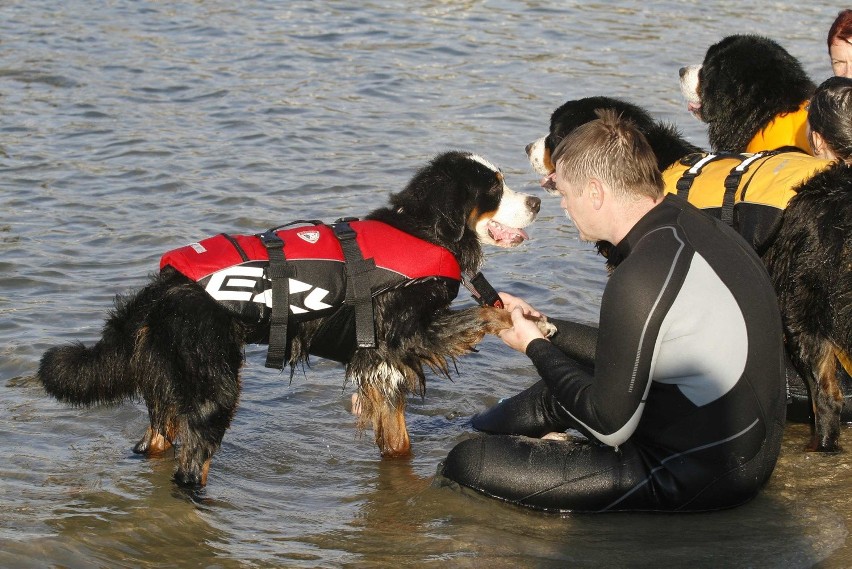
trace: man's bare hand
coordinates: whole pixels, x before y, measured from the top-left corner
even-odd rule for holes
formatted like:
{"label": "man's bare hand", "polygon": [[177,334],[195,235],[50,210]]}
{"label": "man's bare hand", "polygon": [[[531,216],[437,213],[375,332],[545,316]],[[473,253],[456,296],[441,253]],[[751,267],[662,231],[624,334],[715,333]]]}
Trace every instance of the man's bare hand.
{"label": "man's bare hand", "polygon": [[520,308],[525,316],[536,318],[542,317],[543,315],[522,299],[505,292],[499,292],[498,294],[503,302],[505,309],[511,312],[516,308]]}
{"label": "man's bare hand", "polygon": [[516,304],[511,312],[513,326],[499,333],[499,335],[506,345],[524,354],[528,345],[532,340],[545,337],[539,328],[538,320],[539,316],[532,315],[532,319],[526,317],[523,308]]}

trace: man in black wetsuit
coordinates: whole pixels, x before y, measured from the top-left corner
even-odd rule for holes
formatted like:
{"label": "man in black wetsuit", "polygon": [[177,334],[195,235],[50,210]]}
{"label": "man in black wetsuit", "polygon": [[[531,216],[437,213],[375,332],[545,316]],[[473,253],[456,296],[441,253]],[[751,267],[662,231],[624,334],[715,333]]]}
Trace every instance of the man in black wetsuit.
{"label": "man in black wetsuit", "polygon": [[[454,447],[439,469],[439,475],[465,487],[530,508],[555,511],[703,511],[736,506],[752,498],[770,477],[779,453],[785,417],[785,387],[781,322],[774,292],[761,261],[745,241],[731,229],[673,195],[663,197],[663,185],[652,150],[637,129],[611,112],[601,112],[596,120],[575,130],[554,152],[556,186],[564,208],[584,240],[605,240],[615,245],[609,258],[616,266],[604,290],[598,328],[552,319],[559,332],[547,340],[527,317],[541,314],[523,300],[501,293],[515,326],[500,335],[506,344],[530,357],[542,379],[537,384],[474,418],[473,427],[490,434],[467,440]],[[579,429],[589,441],[541,440],[547,432]]]}

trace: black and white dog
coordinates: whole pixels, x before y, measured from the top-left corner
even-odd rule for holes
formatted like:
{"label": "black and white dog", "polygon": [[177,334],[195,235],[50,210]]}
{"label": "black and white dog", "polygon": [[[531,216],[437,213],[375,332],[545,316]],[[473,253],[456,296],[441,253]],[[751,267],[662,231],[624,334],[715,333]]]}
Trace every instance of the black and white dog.
{"label": "black and white dog", "polygon": [[816,88],[798,60],[777,43],[769,38],[752,35],[731,35],[709,47],[701,64],[685,66],[679,70],[681,91],[687,102],[688,109],[694,116],[708,125],[708,138],[713,151],[746,152],[766,151],[786,146],[795,147],[806,153],[811,152],[807,137],[807,103]]}
{"label": "black and white dog", "polygon": [[372,425],[382,456],[409,454],[410,444],[404,416],[407,395],[425,388],[424,366],[446,375],[450,361],[472,350],[484,336],[512,326],[507,311],[487,306],[450,310],[462,277],[476,273],[483,262],[482,243],[513,248],[528,237],[523,228],[535,220],[541,200],[510,190],[498,168],[477,154],[453,151],[438,156],[417,172],[403,190],[390,196],[389,204],[358,220],[343,220],[331,226],[314,223],[254,236],[219,235],[167,253],[151,283],[134,294],[119,299],[104,326],[102,339],[89,348],[80,343],[49,349],[41,360],[38,377],[50,395],[76,405],[97,405],[142,396],[149,410],[150,426],[133,451],[156,456],[180,441],[175,479],[181,486],[205,486],[210,462],[233,418],[240,392],[240,374],[245,343],[270,343],[270,359],[293,366],[316,354],[346,363],[346,376],[356,384],[362,409],[360,426]]}

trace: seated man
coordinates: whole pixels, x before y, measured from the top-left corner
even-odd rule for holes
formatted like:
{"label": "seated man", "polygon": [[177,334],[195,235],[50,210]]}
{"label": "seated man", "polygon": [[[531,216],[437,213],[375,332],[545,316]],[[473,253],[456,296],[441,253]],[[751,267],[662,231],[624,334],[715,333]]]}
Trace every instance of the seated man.
{"label": "seated man", "polygon": [[[505,344],[529,356],[542,379],[530,388],[473,418],[473,427],[488,433],[458,444],[439,467],[438,475],[455,483],[521,506],[550,511],[703,511],[735,506],[752,499],[769,478],[779,453],[785,416],[785,386],[781,321],[774,292],[760,259],[733,230],[673,195],[663,196],[663,185],[652,150],[638,129],[612,112],[599,112],[599,118],[573,131],[554,152],[555,182],[564,208],[585,241],[605,240],[616,245],[610,255],[616,266],[604,291],[598,328],[552,319],[559,332],[548,341],[527,317],[540,314],[523,300],[501,293],[515,326],[500,334]],[[589,438],[583,442],[539,439],[548,432],[576,429]]]}

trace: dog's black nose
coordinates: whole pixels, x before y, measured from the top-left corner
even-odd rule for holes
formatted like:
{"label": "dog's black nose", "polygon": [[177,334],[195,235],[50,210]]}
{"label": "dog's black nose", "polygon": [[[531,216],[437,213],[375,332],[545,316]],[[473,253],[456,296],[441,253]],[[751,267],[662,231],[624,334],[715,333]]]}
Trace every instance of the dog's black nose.
{"label": "dog's black nose", "polygon": [[533,143],[530,143],[525,146],[525,151],[528,156],[530,155],[530,152],[533,146]]}
{"label": "dog's black nose", "polygon": [[681,67],[679,70],[679,75],[681,78],[685,75],[687,71],[687,67]]}
{"label": "dog's black nose", "polygon": [[526,199],[528,208],[537,214],[540,211],[541,199],[537,197],[531,196]]}

